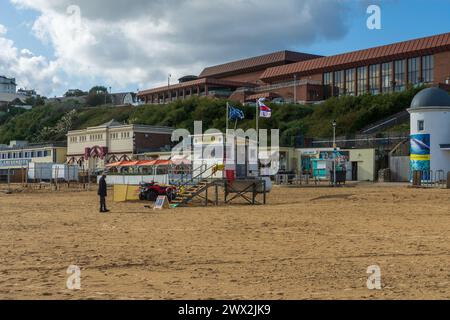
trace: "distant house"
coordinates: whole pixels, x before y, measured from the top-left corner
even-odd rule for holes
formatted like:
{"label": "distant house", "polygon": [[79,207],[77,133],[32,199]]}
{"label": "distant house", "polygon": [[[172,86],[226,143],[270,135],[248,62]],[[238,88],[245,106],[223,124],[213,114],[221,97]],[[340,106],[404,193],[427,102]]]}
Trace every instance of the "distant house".
{"label": "distant house", "polygon": [[46,103],[65,103],[73,101],[79,104],[79,105],[83,105],[86,104],[87,98],[87,96],[70,96],[68,97],[58,97],[50,98],[46,99]]}
{"label": "distant house", "polygon": [[8,78],[4,76],[0,76],[0,94],[4,94],[2,93],[9,94],[15,94],[17,85],[16,86],[15,78]]}
{"label": "distant house", "polygon": [[0,93],[0,106],[13,105],[24,105],[27,97],[22,95],[19,95],[15,93]]}
{"label": "distant house", "polygon": [[137,102],[137,97],[136,93],[130,92],[125,92],[123,93],[115,93],[111,94],[111,98],[113,106],[118,106],[135,105]]}
{"label": "distant house", "polygon": [[35,90],[31,89],[30,90],[26,89],[20,88],[17,92],[18,95],[22,95],[28,97],[36,97],[38,96]]}

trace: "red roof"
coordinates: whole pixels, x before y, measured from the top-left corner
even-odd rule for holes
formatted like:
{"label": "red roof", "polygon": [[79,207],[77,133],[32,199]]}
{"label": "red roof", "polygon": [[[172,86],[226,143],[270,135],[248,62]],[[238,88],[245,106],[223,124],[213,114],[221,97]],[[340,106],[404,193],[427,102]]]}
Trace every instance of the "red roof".
{"label": "red roof", "polygon": [[352,67],[356,64],[366,65],[372,63],[378,63],[395,59],[401,59],[417,55],[428,54],[432,54],[444,51],[450,50],[450,33],[446,33],[438,35],[412,40],[397,43],[373,48],[346,53],[328,57],[324,57],[267,69],[261,77],[261,79],[267,82],[274,80],[285,78],[291,75],[304,73],[309,74],[334,70],[338,68],[348,68]]}
{"label": "red roof", "polygon": [[215,66],[205,68],[199,76],[200,78],[211,77],[215,77],[229,75],[237,72],[238,74],[255,70],[261,70],[265,68],[282,64],[290,63],[322,57],[318,55],[288,51],[280,51],[277,52],[241,60],[231,62]]}
{"label": "red roof", "polygon": [[216,79],[208,78],[203,78],[199,79],[176,84],[170,86],[160,87],[152,89],[141,91],[138,94],[138,96],[149,94],[166,92],[171,90],[175,90],[186,89],[200,85],[210,85],[225,86],[238,88],[239,87],[253,87],[257,85],[245,82],[241,82],[225,80]]}

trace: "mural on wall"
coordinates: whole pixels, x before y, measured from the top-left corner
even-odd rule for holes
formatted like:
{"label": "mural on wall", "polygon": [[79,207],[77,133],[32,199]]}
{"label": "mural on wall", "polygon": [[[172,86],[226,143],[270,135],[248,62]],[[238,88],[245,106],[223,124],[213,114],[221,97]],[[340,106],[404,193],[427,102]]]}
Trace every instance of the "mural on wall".
{"label": "mural on wall", "polygon": [[431,166],[431,141],[430,134],[416,134],[411,136],[411,172],[416,171],[429,171]]}

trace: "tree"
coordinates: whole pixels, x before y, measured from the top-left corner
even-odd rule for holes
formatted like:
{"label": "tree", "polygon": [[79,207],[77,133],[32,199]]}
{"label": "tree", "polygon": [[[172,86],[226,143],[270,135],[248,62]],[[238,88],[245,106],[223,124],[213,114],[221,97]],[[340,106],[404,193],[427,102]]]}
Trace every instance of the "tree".
{"label": "tree", "polygon": [[89,91],[90,96],[92,94],[104,94],[108,93],[108,91],[106,87],[102,86],[96,86],[92,87]]}
{"label": "tree", "polygon": [[45,98],[40,96],[35,96],[37,97],[30,97],[26,98],[25,103],[26,105],[37,106],[41,106],[45,105]]}
{"label": "tree", "polygon": [[111,97],[108,93],[107,88],[103,86],[94,86],[94,87],[90,89],[86,102],[88,106],[95,107],[100,105],[107,104],[112,102]]}
{"label": "tree", "polygon": [[83,91],[79,89],[75,89],[71,90],[68,90],[64,95],[64,97],[77,97],[84,96],[88,95],[88,92]]}

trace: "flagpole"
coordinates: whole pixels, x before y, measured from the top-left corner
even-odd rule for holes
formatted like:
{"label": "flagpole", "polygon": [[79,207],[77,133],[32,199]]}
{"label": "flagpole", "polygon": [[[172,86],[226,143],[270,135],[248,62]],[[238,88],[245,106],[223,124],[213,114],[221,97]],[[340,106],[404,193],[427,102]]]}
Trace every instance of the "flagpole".
{"label": "flagpole", "polygon": [[256,134],[257,139],[256,144],[257,142],[257,165],[258,177],[259,175],[259,112],[260,110],[258,100],[257,98],[256,103],[256,128],[257,136]]}
{"label": "flagpole", "polygon": [[258,139],[259,137],[259,107],[258,100],[256,100],[256,127],[257,137],[257,141],[260,139]]}
{"label": "flagpole", "polygon": [[225,134],[228,134],[229,122],[229,102],[227,102],[226,105],[226,130]]}

